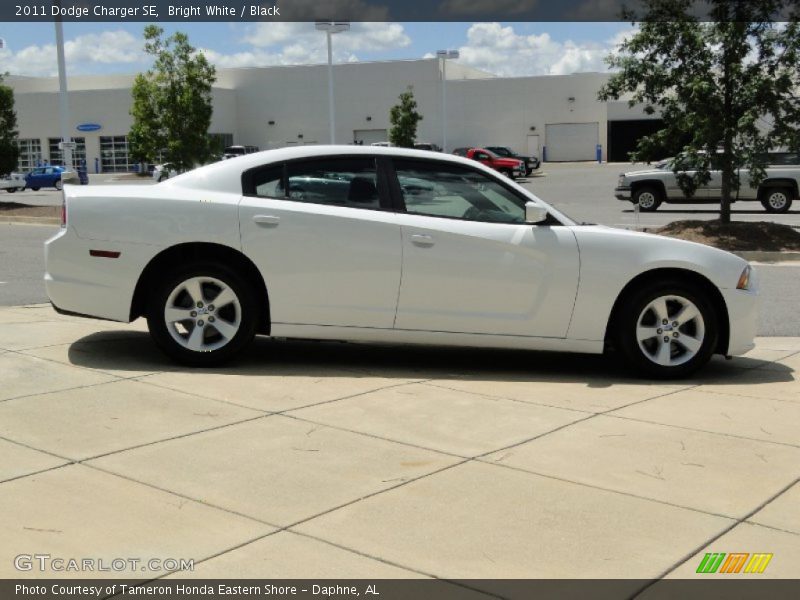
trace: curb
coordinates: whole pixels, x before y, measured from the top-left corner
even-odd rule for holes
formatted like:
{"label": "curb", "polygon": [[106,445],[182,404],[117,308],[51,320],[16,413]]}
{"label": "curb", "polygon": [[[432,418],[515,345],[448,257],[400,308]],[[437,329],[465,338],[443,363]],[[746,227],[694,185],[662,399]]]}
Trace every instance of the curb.
{"label": "curb", "polygon": [[800,262],[800,252],[786,251],[774,251],[770,252],[762,251],[737,251],[732,253],[746,260],[755,262],[764,263],[795,262]]}
{"label": "curb", "polygon": [[4,216],[0,215],[0,223],[16,223],[38,225],[60,225],[60,219],[55,217],[37,217],[15,216]]}

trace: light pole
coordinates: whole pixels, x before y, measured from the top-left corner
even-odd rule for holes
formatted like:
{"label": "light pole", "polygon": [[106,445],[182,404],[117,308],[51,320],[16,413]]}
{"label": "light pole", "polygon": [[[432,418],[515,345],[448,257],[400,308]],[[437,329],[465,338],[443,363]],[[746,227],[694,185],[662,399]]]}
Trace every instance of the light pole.
{"label": "light pole", "polygon": [[350,30],[350,22],[317,22],[315,25],[317,30],[326,31],[327,43],[328,71],[329,113],[330,139],[330,144],[335,144],[335,121],[334,98],[333,73],[332,64],[332,34]]}
{"label": "light pole", "polygon": [[[69,111],[66,74],[63,31],[63,25],[61,17],[57,17],[55,21],[56,42],[58,71],[59,75],[59,109],[61,136],[62,140],[60,146],[62,153],[62,159],[66,172],[67,177],[62,176],[62,183],[70,178],[68,174],[73,171],[73,161]],[[58,5],[60,8],[60,1]]]}
{"label": "light pole", "polygon": [[441,65],[442,87],[442,108],[441,112],[442,126],[442,151],[447,152],[447,130],[446,107],[446,61],[449,59],[458,59],[460,55],[457,50],[440,50],[435,55],[440,59]]}

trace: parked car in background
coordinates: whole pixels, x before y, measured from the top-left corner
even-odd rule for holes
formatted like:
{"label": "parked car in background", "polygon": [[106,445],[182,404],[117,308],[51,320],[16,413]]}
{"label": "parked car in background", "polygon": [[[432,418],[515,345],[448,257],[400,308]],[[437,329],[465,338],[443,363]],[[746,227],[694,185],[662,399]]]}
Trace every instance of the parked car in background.
{"label": "parked car in background", "polygon": [[232,145],[234,146],[229,146],[224,149],[222,157],[223,159],[227,159],[248,154],[254,153],[259,151],[259,147],[250,145]]}
{"label": "parked car in background", "polygon": [[390,142],[386,141],[381,141],[383,142],[375,142],[370,144],[371,146],[378,147],[391,147],[394,145]]}
{"label": "parked car in background", "polygon": [[152,177],[156,182],[160,182],[175,176],[179,173],[177,171],[171,163],[163,163],[165,164],[155,165],[152,172]]}
{"label": "parked car in background", "polygon": [[691,242],[607,227],[579,225],[521,186],[474,160],[410,149],[366,147],[307,146],[274,150],[202,167],[157,185],[65,186],[61,231],[45,243],[45,286],[57,311],[127,322],[145,315],[154,343],[174,361],[208,367],[238,356],[258,333],[275,337],[512,348],[601,354],[612,347],[641,371],[656,377],[684,377],[706,363],[713,354],[736,355],[754,348],[758,283],[747,262],[733,254]]}
{"label": "parked car in background", "polygon": [[26,187],[25,175],[18,173],[11,173],[11,174],[0,179],[0,190],[4,189],[9,193],[13,193],[17,191],[21,191]]}
{"label": "parked car in background", "polygon": [[442,148],[438,146],[438,145],[434,143],[420,142],[416,142],[413,147],[418,150],[424,150],[437,152],[441,152]]}
{"label": "parked car in background", "polygon": [[66,169],[61,166],[44,166],[42,167],[37,167],[30,171],[25,177],[25,187],[37,191],[42,188],[49,187],[53,187],[58,190],[62,189],[62,183],[61,178]]}
{"label": "parked car in background", "polygon": [[474,160],[498,171],[510,178],[521,177],[525,176],[526,172],[526,167],[524,162],[518,159],[502,157],[484,148],[458,148],[454,150],[453,154]]}
{"label": "parked car in background", "polygon": [[523,161],[526,166],[526,171],[525,175],[527,176],[531,175],[533,171],[540,168],[540,160],[536,157],[520,155],[507,146],[485,146],[486,149],[501,157],[518,159]]}
{"label": "parked car in background", "polygon": [[[680,188],[678,176],[672,169],[676,159],[670,158],[658,162],[647,169],[620,173],[617,186],[614,191],[616,199],[639,205],[640,210],[649,212],[657,210],[662,203],[718,203],[721,197],[722,175],[716,160],[712,160],[710,180],[697,188],[694,194],[690,197]],[[768,213],[784,213],[789,210],[794,200],[800,198],[800,160],[797,154],[788,152],[768,153],[767,159],[766,178],[756,187],[750,182],[748,168],[739,169],[740,188],[734,191],[733,202],[744,201],[759,201]],[[677,173],[693,175],[694,171],[688,169]]]}

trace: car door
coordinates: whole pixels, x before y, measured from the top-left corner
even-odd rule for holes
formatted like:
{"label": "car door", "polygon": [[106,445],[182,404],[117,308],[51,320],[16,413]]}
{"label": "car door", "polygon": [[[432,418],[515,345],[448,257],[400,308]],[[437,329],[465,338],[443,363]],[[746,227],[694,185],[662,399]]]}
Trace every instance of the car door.
{"label": "car door", "polygon": [[397,329],[524,336],[565,337],[569,324],[578,286],[579,263],[577,242],[572,230],[555,222],[538,225],[524,223],[524,205],[528,198],[483,171],[447,162],[395,159],[396,180],[393,188],[406,212],[399,214],[403,240],[403,272],[395,324]]}
{"label": "car door", "polygon": [[30,172],[29,173],[26,179],[28,187],[43,187],[42,181],[44,177],[45,168],[41,167],[37,167]]}
{"label": "car door", "polygon": [[473,155],[472,159],[483,164],[489,167],[493,167],[493,163],[492,158],[487,152],[480,150],[476,150]]}
{"label": "car door", "polygon": [[324,157],[265,166],[246,173],[243,179],[244,192],[239,211],[242,248],[263,274],[268,292],[272,323],[381,328],[393,327],[400,281],[401,261],[401,234],[395,213],[391,210],[386,180],[375,157],[361,155],[354,157]]}

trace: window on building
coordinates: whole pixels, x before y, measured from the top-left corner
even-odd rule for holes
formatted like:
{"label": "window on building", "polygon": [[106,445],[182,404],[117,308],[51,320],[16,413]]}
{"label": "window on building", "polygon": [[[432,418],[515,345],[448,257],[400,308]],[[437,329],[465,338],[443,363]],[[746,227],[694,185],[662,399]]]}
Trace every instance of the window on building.
{"label": "window on building", "polygon": [[[59,166],[63,165],[63,151],[59,148],[59,144],[62,138],[49,138],[49,160],[50,164]],[[86,161],[86,146],[84,137],[76,137],[71,139],[76,143],[76,147],[73,153],[73,165],[76,166],[80,165]]]}
{"label": "window on building", "polygon": [[137,166],[129,157],[127,136],[100,136],[100,143],[101,165],[101,172],[131,172],[136,170]]}
{"label": "window on building", "polygon": [[42,154],[41,143],[39,139],[18,139],[17,143],[19,150],[18,171],[23,172],[29,172],[42,162]]}

